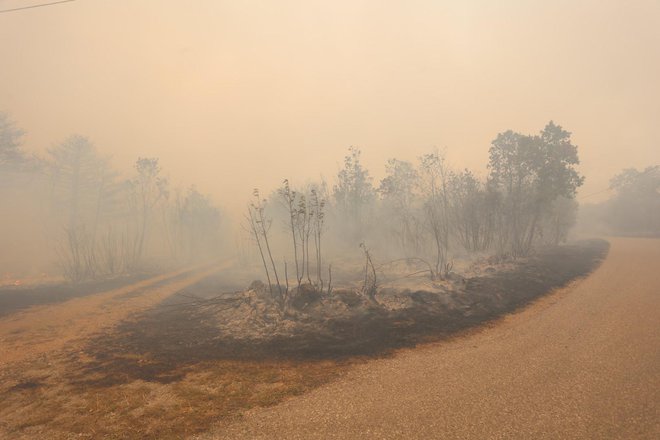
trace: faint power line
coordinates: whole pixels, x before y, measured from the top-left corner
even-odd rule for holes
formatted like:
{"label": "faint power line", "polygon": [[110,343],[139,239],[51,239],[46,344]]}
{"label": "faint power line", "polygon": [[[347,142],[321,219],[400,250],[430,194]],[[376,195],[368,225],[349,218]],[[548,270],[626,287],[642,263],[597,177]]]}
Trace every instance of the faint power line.
{"label": "faint power line", "polygon": [[594,192],[581,196],[576,199],[581,200],[582,200],[596,195],[611,191],[612,191],[615,189],[610,187],[599,191]]}
{"label": "faint power line", "polygon": [[[605,189],[584,195],[584,196],[577,197],[578,201],[592,196],[611,191],[617,190],[617,186],[612,185]],[[640,177],[653,172],[660,169],[660,166],[652,166],[647,168],[647,169],[643,171],[638,173],[635,177],[639,178]]]}
{"label": "faint power line", "polygon": [[59,4],[73,2],[77,0],[59,0],[61,1],[57,1],[48,3],[44,3],[35,5],[20,7],[8,9],[0,10],[0,13],[5,13],[19,11],[23,10],[43,7],[48,6],[57,5]]}

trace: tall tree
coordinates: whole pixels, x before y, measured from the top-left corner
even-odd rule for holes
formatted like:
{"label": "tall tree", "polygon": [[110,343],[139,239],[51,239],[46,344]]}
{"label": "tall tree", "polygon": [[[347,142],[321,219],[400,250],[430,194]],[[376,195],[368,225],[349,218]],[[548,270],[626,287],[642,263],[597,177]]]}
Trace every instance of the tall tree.
{"label": "tall tree", "polygon": [[584,178],[580,176],[575,167],[579,162],[576,146],[572,144],[569,132],[550,121],[539,135],[524,135],[510,131],[498,135],[491,145],[489,166],[491,183],[502,192],[504,207],[502,211],[506,217],[507,230],[502,232],[506,235],[508,251],[514,255],[525,255],[531,250],[534,240],[539,234],[542,217],[558,197],[574,198],[576,190],[583,182]]}
{"label": "tall tree", "polygon": [[[291,189],[288,179],[284,179],[282,187],[277,191],[281,197],[288,214],[288,222],[287,227],[291,233],[295,266],[296,274],[296,279],[298,287],[300,287],[303,276],[300,269],[298,250],[298,237],[297,230],[300,225],[299,216],[300,218],[300,213],[297,207],[297,202],[298,196],[297,192]],[[304,245],[303,248],[303,260],[302,264],[304,273]]]}
{"label": "tall tree", "polygon": [[435,254],[434,271],[432,277],[441,277],[449,271],[449,256],[451,224],[449,205],[448,183],[450,174],[443,155],[436,151],[425,155],[420,158],[420,185],[423,201],[424,224],[432,239]]}
{"label": "tall tree", "polygon": [[16,177],[23,167],[26,159],[25,154],[21,148],[24,131],[16,127],[15,123],[12,121],[6,113],[0,112],[0,185],[6,188]]}
{"label": "tall tree", "polygon": [[324,185],[313,186],[310,191],[310,204],[311,216],[313,220],[312,225],[312,229],[314,237],[316,263],[317,277],[317,282],[321,291],[323,290],[322,267],[322,237],[324,229],[326,200],[327,200],[326,189]]}
{"label": "tall tree", "polygon": [[[287,301],[288,289],[283,293],[282,287],[272,253],[270,244],[269,235],[270,228],[272,224],[272,219],[266,215],[266,206],[267,200],[261,199],[259,191],[256,187],[253,191],[254,200],[249,204],[247,217],[249,229],[253,235],[257,244],[268,280],[269,288],[272,297],[280,301],[280,305],[284,306]],[[278,290],[278,296],[275,298],[270,276],[270,270],[266,261],[266,256],[270,262],[270,267],[274,275]]]}
{"label": "tall tree", "polygon": [[338,210],[338,214],[347,225],[349,238],[353,240],[361,240],[364,236],[370,210],[375,198],[375,190],[372,184],[372,179],[367,169],[363,167],[360,161],[361,152],[359,148],[351,146],[347,155],[344,160],[344,166],[337,175],[337,183],[332,190]]}
{"label": "tall tree", "polygon": [[549,244],[556,245],[567,241],[571,229],[576,223],[579,204],[574,198],[569,198],[561,196],[553,201],[548,211],[544,216],[541,228],[542,239],[544,243]]}
{"label": "tall tree", "polygon": [[24,131],[16,127],[15,123],[12,121],[6,113],[0,112],[0,167],[4,168],[5,166],[18,163],[24,158],[24,154],[21,148],[21,140],[24,134]]}
{"label": "tall tree", "polygon": [[49,159],[48,164],[52,181],[52,202],[55,213],[60,212],[64,215],[65,250],[63,250],[66,269],[70,278],[77,281],[83,278],[95,276],[97,266],[95,249],[98,227],[101,217],[109,208],[113,194],[113,186],[115,175],[110,168],[107,159],[100,156],[89,139],[79,135],[72,135],[64,141],[48,151]]}
{"label": "tall tree", "polygon": [[660,235],[660,166],[648,166],[645,170],[626,169],[611,179],[609,186],[617,192],[614,198],[606,204],[606,221],[616,232],[634,235],[649,235],[656,236]]}
{"label": "tall tree", "polygon": [[183,195],[178,191],[169,203],[163,205],[163,223],[167,240],[174,259],[183,262],[190,262],[196,259],[206,258],[216,254],[220,239],[220,211],[214,206],[209,197],[202,194],[192,185]]}
{"label": "tall tree", "polygon": [[412,163],[395,159],[389,159],[386,165],[386,176],[380,183],[378,190],[383,202],[383,207],[387,212],[387,217],[384,221],[389,221],[392,233],[396,236],[401,250],[405,253],[414,253],[419,251],[419,241],[418,220],[416,216],[416,204],[418,197],[417,191],[419,184],[419,174]]}
{"label": "tall tree", "polygon": [[168,180],[160,175],[161,171],[157,158],[138,158],[134,166],[136,173],[135,177],[129,181],[129,186],[131,191],[133,212],[136,228],[135,232],[136,234],[133,243],[133,264],[139,263],[143,256],[150,225],[153,217],[155,208],[158,203],[168,197]]}
{"label": "tall tree", "polygon": [[494,214],[493,210],[494,204],[491,196],[488,192],[486,185],[481,181],[468,169],[461,172],[451,174],[449,181],[450,214],[454,227],[455,235],[464,249],[472,252],[487,250],[492,242],[494,230]]}

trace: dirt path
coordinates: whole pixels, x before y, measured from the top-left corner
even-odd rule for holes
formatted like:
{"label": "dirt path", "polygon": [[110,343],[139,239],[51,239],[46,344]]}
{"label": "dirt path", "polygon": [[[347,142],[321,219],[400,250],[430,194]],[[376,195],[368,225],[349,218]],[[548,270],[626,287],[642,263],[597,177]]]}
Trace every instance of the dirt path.
{"label": "dirt path", "polygon": [[83,343],[83,339],[91,335],[109,327],[135,313],[150,307],[178,291],[195,283],[221,269],[218,265],[202,268],[181,270],[161,275],[113,290],[67,301],[54,305],[36,306],[0,319],[0,367],[15,362],[26,360],[45,353],[65,347],[73,349],[76,343]]}
{"label": "dirt path", "polygon": [[516,438],[625,439],[660,439],[660,239],[613,239],[609,256],[600,268],[589,277],[540,300],[519,313],[510,315],[487,328],[441,343],[401,352],[393,358],[373,361],[355,368],[343,379],[269,409],[258,409],[248,413],[243,421],[203,438],[296,439],[379,438],[506,439]]}

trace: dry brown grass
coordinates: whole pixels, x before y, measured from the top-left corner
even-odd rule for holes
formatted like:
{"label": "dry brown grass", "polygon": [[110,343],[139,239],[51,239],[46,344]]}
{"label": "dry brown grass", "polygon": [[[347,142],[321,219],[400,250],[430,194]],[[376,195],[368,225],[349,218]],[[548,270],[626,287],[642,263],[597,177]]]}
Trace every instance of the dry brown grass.
{"label": "dry brown grass", "polygon": [[[180,279],[176,278],[162,286],[158,284],[119,295],[115,292],[91,296],[84,301],[75,300],[14,315],[0,322],[0,354],[8,347],[13,355],[12,361],[0,359],[0,438],[14,439],[33,438],[61,439],[76,438],[103,438],[178,439],[198,434],[232,421],[249,408],[273,405],[290,396],[297,395],[331,380],[347,369],[349,363],[336,361],[220,360],[222,356],[211,356],[219,347],[215,342],[218,335],[213,326],[195,331],[204,321],[203,317],[175,313],[155,314],[141,319],[124,321],[138,311],[148,309],[160,300],[207,275],[199,273]],[[519,273],[478,281],[471,285],[476,298],[509,296],[518,300],[507,303],[495,302],[452,329],[456,330],[485,320],[518,306],[592,268],[600,254],[588,253],[558,253],[540,266],[522,267]],[[363,339],[363,347],[391,349],[400,330],[380,331],[371,327],[371,339]],[[342,341],[356,342],[359,327],[349,327]],[[134,323],[144,332],[133,333],[116,325],[121,319],[126,324]],[[424,341],[427,333],[419,333],[418,343]],[[310,344],[317,343],[319,339],[312,337]],[[362,347],[356,354],[366,354]],[[321,347],[332,354],[326,344]]]}
{"label": "dry brown grass", "polygon": [[[34,307],[0,319],[0,439],[42,439],[97,438],[112,439],[177,439],[205,431],[213,424],[231,420],[247,408],[272,405],[289,396],[300,394],[333,378],[343,370],[336,362],[234,361],[214,361],[191,363],[175,368],[170,374],[176,380],[162,381],[155,377],[153,381],[140,380],[119,370],[111,372],[121,380],[102,382],[108,372],[95,366],[95,358],[87,354],[95,335],[113,333],[115,325],[218,270],[217,266],[187,274],[182,271],[156,277],[118,289],[71,300],[58,304]],[[109,353],[107,354],[133,358],[137,364],[148,365],[151,361],[129,353]]]}
{"label": "dry brown grass", "polygon": [[[177,278],[187,273],[186,269],[158,276],[113,290],[71,300],[58,304],[33,307],[0,319],[0,349],[2,353],[0,365],[23,360],[42,353],[61,348],[67,344],[75,344],[83,337],[103,330],[139,311],[150,307],[181,289],[191,285],[217,271],[218,267],[214,266],[211,270],[195,271],[182,279]],[[163,286],[158,284],[165,281],[172,281]]]}
{"label": "dry brown grass", "polygon": [[277,361],[258,362],[250,361],[217,361],[201,363],[187,368],[183,379],[166,384],[139,380],[107,387],[86,386],[71,380],[70,372],[81,369],[86,361],[82,356],[71,356],[62,352],[56,356],[45,357],[35,362],[14,365],[0,371],[0,437],[9,439],[36,438],[62,439],[71,438],[106,438],[177,439],[206,431],[212,425],[233,420],[246,409],[273,405],[290,396],[297,395],[329,381],[345,370],[346,365],[330,361],[309,362]]}

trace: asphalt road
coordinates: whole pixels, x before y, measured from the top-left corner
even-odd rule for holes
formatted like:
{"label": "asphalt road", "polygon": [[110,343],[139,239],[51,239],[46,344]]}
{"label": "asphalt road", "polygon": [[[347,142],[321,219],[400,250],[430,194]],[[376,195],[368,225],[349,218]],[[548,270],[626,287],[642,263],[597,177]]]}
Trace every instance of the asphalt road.
{"label": "asphalt road", "polygon": [[660,439],[660,239],[610,239],[612,246],[606,261],[592,275],[541,299],[523,310],[477,331],[440,343],[400,352],[392,358],[370,361],[351,370],[345,378],[271,408],[251,410],[241,421],[227,427],[218,427],[209,438],[290,439],[578,439]]}

